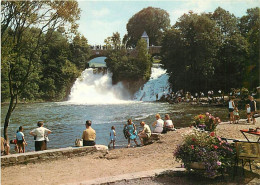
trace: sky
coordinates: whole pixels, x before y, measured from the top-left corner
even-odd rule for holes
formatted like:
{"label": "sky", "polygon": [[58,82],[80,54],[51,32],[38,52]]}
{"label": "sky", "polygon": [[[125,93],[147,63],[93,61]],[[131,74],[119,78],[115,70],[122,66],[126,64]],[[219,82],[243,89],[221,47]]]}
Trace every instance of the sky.
{"label": "sky", "polygon": [[233,14],[237,17],[241,17],[246,14],[247,9],[251,8],[260,7],[260,0],[170,0],[166,1],[160,0],[147,1],[141,0],[137,1],[121,0],[115,0],[111,1],[107,0],[78,0],[81,11],[81,17],[79,21],[79,32],[87,38],[90,45],[103,45],[106,38],[110,36],[116,32],[120,32],[121,40],[126,33],[127,33],[126,26],[130,18],[141,10],[150,6],[163,9],[169,13],[171,22],[171,25],[174,25],[178,18],[185,13],[187,13],[191,10],[196,13],[213,12],[218,6],[228,11]]}

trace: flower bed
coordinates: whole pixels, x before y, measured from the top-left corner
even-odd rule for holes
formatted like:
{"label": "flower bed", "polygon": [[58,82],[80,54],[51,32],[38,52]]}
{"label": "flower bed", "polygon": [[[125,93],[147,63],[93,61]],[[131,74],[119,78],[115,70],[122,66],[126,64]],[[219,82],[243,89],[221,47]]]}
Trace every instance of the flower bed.
{"label": "flower bed", "polygon": [[222,121],[218,118],[220,117],[215,117],[209,113],[208,112],[205,114],[200,114],[194,117],[194,121],[192,122],[192,126],[197,127],[195,128],[199,128],[206,131],[213,131],[217,128],[215,127]]}
{"label": "flower bed", "polygon": [[[209,134],[205,132],[194,131],[193,133],[185,136],[183,144],[178,146],[174,153],[177,161],[182,161],[186,169],[191,170],[191,164],[195,162],[202,163],[205,169],[202,174],[207,177],[213,177],[219,174],[222,169],[226,168],[231,166],[234,160],[235,154],[234,147],[225,141],[221,140],[221,138],[215,136],[214,131]],[[198,169],[193,169],[196,170]]]}

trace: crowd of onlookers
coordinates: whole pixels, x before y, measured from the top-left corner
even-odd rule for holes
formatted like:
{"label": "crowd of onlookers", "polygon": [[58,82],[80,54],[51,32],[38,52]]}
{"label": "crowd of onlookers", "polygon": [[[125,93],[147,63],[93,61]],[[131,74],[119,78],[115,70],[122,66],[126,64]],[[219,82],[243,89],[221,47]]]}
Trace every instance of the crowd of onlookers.
{"label": "crowd of onlookers", "polygon": [[157,96],[156,94],[156,100],[159,101],[166,101],[170,103],[190,102],[195,102],[197,103],[202,102],[206,102],[210,104],[212,103],[216,103],[219,104],[224,103],[224,96],[223,91],[219,90],[215,95],[213,90],[208,91],[206,96],[204,93],[205,92],[197,92],[192,94],[191,92],[185,92],[182,90],[178,90],[180,91],[174,92],[165,93],[159,98],[158,94]]}
{"label": "crowd of onlookers", "polygon": [[[124,127],[124,131],[123,132],[125,136],[128,140],[128,147],[130,147],[130,141],[133,139],[137,146],[142,146],[144,144],[143,139],[149,139],[152,133],[150,127],[143,121],[139,122],[142,128],[138,133],[137,128],[135,124],[133,123],[131,119],[128,119],[127,123]],[[43,128],[44,122],[40,120],[37,124],[38,128],[32,130],[30,133],[34,138],[35,146],[35,151],[47,150],[47,142],[49,141],[48,136],[52,131],[44,127]],[[165,121],[162,120],[159,114],[156,114],[156,121],[152,124],[155,128],[153,132],[157,133],[161,133],[166,132],[169,130],[173,130],[174,126],[168,114],[165,115]],[[96,131],[91,127],[92,123],[90,120],[87,120],[85,124],[86,128],[83,132],[82,137],[83,142],[83,146],[94,146],[96,138]],[[10,141],[10,144],[15,144],[15,151],[19,153],[25,153],[25,146],[27,146],[27,143],[25,139],[22,126],[21,125],[16,133],[15,139]],[[8,142],[1,136],[1,155],[9,154],[10,150],[10,146]],[[113,144],[113,148],[115,148],[116,135],[115,126],[112,126],[110,133],[110,142],[108,146],[110,147],[111,144]],[[138,136],[140,138],[141,144],[139,145],[136,140]]]}

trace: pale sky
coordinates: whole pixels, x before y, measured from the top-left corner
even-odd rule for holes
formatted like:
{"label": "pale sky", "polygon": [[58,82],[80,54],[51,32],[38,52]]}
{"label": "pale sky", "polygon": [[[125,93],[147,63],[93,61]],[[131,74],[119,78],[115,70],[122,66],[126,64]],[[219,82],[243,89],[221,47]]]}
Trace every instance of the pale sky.
{"label": "pale sky", "polygon": [[153,1],[147,1],[141,0],[137,1],[121,0],[107,1],[109,0],[79,0],[79,6],[82,10],[80,19],[79,24],[79,32],[87,38],[90,45],[99,44],[104,44],[104,39],[110,36],[112,36],[113,32],[120,32],[121,40],[127,32],[126,27],[129,19],[135,14],[144,8],[151,6],[156,8],[160,8],[165,10],[170,14],[171,25],[174,25],[178,18],[185,13],[187,13],[191,10],[196,13],[209,12],[213,12],[219,6],[224,9],[235,15],[236,17],[240,17],[246,14],[246,10],[250,8],[260,7],[260,0],[177,0],[165,1],[161,0]]}

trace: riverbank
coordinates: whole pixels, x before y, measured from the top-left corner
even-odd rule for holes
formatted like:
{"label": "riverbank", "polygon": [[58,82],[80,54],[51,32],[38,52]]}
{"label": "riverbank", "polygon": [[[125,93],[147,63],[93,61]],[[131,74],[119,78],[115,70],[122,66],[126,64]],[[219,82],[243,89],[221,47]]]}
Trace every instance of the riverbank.
{"label": "riverbank", "polygon": [[[82,157],[77,157],[62,159],[54,161],[8,167],[2,167],[1,175],[2,175],[1,183],[6,185],[17,184],[36,184],[54,184],[75,183],[100,178],[144,171],[150,170],[180,167],[181,164],[177,162],[173,159],[173,152],[177,145],[182,142],[182,135],[192,132],[192,128],[186,127],[170,132],[161,136],[161,140],[153,144],[142,147],[132,148],[125,148],[110,150],[106,156],[102,157],[92,156],[90,155]],[[245,139],[239,130],[244,129],[260,127],[260,121],[258,117],[256,125],[238,124],[234,125],[228,124],[222,124],[217,126],[217,135],[229,138],[241,139],[245,140]]]}

